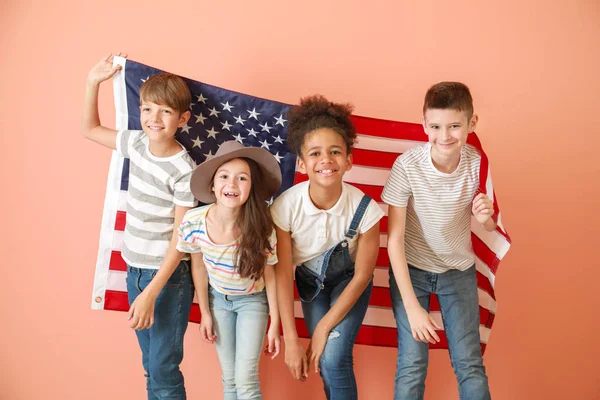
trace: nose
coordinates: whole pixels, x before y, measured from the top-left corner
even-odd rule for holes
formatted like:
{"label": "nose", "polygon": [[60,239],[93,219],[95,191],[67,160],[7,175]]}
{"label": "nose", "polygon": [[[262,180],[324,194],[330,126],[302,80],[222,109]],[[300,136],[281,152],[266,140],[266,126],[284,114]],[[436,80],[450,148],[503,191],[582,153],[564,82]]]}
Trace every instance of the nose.
{"label": "nose", "polygon": [[443,128],[442,133],[442,135],[441,135],[444,140],[447,140],[451,138],[450,130],[447,128]]}

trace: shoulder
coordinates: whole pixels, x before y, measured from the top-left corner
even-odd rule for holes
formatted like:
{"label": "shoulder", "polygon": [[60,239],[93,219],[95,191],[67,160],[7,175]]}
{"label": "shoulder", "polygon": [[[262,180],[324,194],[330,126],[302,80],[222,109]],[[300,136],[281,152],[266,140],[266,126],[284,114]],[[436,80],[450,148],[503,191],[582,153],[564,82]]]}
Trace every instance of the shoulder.
{"label": "shoulder", "polygon": [[399,163],[406,168],[406,167],[418,164],[427,159],[429,152],[429,143],[425,143],[411,148],[405,152],[397,158],[396,163]]}
{"label": "shoulder", "polygon": [[193,224],[199,224],[203,225],[205,222],[206,215],[211,204],[190,209],[186,212],[182,220],[182,224],[186,223]]}
{"label": "shoulder", "polygon": [[308,181],[294,185],[285,191],[275,199],[271,207],[278,210],[282,208],[287,208],[293,205],[298,204],[301,202],[303,195],[308,189]]}

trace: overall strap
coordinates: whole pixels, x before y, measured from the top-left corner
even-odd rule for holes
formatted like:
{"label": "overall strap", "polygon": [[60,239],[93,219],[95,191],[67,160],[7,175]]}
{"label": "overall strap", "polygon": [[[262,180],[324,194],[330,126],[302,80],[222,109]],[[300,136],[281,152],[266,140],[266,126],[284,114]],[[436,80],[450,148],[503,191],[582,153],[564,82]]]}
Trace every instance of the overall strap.
{"label": "overall strap", "polygon": [[349,229],[345,235],[346,238],[351,239],[356,235],[358,227],[369,204],[372,199],[368,195],[364,195],[357,209],[352,221]]}

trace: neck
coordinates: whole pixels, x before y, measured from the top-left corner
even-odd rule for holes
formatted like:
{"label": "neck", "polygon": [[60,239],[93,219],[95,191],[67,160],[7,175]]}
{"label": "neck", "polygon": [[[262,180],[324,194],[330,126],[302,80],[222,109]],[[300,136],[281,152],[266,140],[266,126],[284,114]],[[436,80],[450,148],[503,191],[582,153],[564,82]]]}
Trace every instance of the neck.
{"label": "neck", "polygon": [[177,141],[173,138],[172,140],[166,141],[154,141],[150,140],[149,145],[149,150],[151,154],[157,157],[169,157],[175,155],[181,151],[181,147]]}
{"label": "neck", "polygon": [[435,149],[432,149],[431,154],[432,163],[437,170],[444,173],[450,173],[454,172],[457,168],[460,162],[460,152],[458,155],[446,156],[435,153]]}
{"label": "neck", "polygon": [[315,206],[319,209],[323,210],[327,210],[331,208],[336,204],[340,197],[342,192],[342,185],[340,181],[340,184],[335,187],[327,187],[327,188],[319,186],[313,184],[309,184],[309,195],[311,200]]}
{"label": "neck", "polygon": [[221,208],[217,202],[209,211],[209,213],[212,211],[211,219],[220,225],[224,231],[228,230],[232,230],[236,227],[240,209],[238,208],[234,209],[221,206]]}

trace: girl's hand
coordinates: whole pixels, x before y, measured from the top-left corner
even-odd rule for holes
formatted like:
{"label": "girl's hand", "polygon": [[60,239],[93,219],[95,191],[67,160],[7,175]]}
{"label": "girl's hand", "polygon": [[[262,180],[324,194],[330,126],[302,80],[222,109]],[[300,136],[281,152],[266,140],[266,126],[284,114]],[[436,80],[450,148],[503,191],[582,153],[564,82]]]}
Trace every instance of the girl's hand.
{"label": "girl's hand", "polygon": [[304,382],[308,376],[308,365],[305,351],[298,338],[287,340],[286,338],[285,347],[285,362],[289,369],[294,379]]}
{"label": "girl's hand", "polygon": [[406,310],[413,337],[416,341],[434,344],[440,342],[440,339],[436,332],[436,329],[441,330],[441,329],[426,310],[419,306],[418,307]]}
{"label": "girl's hand", "polygon": [[314,369],[315,373],[319,373],[319,364],[320,358],[324,351],[330,333],[331,332],[318,324],[311,339],[309,346],[307,350],[307,357],[309,366],[314,363]]}
{"label": "girl's hand", "polygon": [[155,298],[146,291],[142,291],[133,302],[129,309],[127,319],[130,320],[130,327],[135,330],[149,329],[154,324],[154,310]]}
{"label": "girl's hand", "polygon": [[477,221],[481,224],[483,224],[489,220],[494,214],[493,203],[487,195],[483,193],[479,193],[474,199],[472,205],[472,212]]}
{"label": "girl's hand", "polygon": [[267,333],[268,344],[265,346],[264,355],[271,355],[271,359],[275,359],[280,352],[281,341],[280,338],[279,326],[275,324],[271,323]]}
{"label": "girl's hand", "polygon": [[202,313],[200,326],[200,330],[201,338],[206,342],[212,344],[216,341],[216,336],[213,331],[213,321],[212,316],[209,311],[205,313]]}
{"label": "girl's hand", "polygon": [[[97,63],[90,71],[88,75],[88,83],[93,84],[99,84],[104,81],[111,78],[117,72],[122,69],[120,65],[113,66],[113,55],[109,54]],[[118,53],[117,56],[127,57],[127,54]]]}

